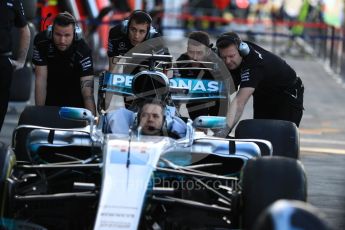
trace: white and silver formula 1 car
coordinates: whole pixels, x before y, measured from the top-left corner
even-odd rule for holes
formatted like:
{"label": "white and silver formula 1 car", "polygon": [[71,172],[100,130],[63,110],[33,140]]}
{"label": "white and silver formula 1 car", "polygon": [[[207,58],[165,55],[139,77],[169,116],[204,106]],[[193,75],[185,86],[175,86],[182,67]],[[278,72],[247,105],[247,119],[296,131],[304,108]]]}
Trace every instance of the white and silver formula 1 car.
{"label": "white and silver formula 1 car", "polygon": [[[0,180],[1,210],[2,224],[6,226],[27,223],[37,224],[36,229],[63,229],[240,229],[251,229],[261,211],[278,199],[306,200],[306,178],[302,164],[298,161],[299,147],[299,139],[297,127],[290,122],[273,120],[243,120],[237,127],[234,138],[221,138],[205,135],[206,130],[225,127],[225,117],[200,116],[193,121],[185,121],[185,134],[177,138],[166,136],[145,136],[129,125],[128,133],[105,133],[106,117],[105,107],[107,94],[125,95],[141,98],[151,95],[159,96],[175,103],[179,101],[223,97],[214,93],[219,82],[197,80],[185,83],[182,89],[176,79],[174,86],[162,71],[156,69],[156,62],[166,62],[165,57],[157,55],[144,55],[152,63],[148,70],[142,71],[133,76],[107,73],[100,77],[98,109],[101,115],[96,119],[87,109],[64,107],[27,107],[21,115],[18,126],[13,134],[13,142],[10,148],[1,152],[0,159],[1,176]],[[210,90],[200,85],[208,85]],[[121,117],[118,122],[125,122]]]}

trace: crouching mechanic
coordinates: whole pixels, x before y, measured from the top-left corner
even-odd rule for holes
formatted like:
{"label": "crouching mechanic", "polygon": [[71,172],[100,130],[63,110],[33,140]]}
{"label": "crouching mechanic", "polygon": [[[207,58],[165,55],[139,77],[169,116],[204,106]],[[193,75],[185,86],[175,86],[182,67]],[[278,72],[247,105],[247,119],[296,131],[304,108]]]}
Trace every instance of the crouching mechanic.
{"label": "crouching mechanic", "polygon": [[[202,63],[197,62],[212,62],[212,52],[211,48],[214,44],[210,43],[210,38],[208,33],[201,31],[195,31],[190,33],[188,37],[187,48],[187,52],[183,53],[177,60],[182,62],[177,64],[178,67],[181,68],[178,72],[180,78],[192,79],[205,80],[221,80],[215,76],[217,76],[216,71],[205,70],[200,68],[207,68],[208,66]],[[211,99],[207,102],[188,102],[186,105],[189,115],[192,120],[199,116],[205,115],[220,116],[225,116],[225,111],[221,107],[221,103],[220,99],[216,100]],[[182,63],[184,61],[195,61],[195,63]]]}
{"label": "crouching mechanic", "polygon": [[146,99],[142,104],[142,105],[137,113],[124,108],[121,108],[108,113],[106,117],[105,133],[129,134],[129,129],[139,132],[144,135],[162,135],[169,136],[173,138],[183,138],[186,134],[186,125],[184,121],[177,117],[173,115],[173,110],[169,110],[162,101],[155,99]]}

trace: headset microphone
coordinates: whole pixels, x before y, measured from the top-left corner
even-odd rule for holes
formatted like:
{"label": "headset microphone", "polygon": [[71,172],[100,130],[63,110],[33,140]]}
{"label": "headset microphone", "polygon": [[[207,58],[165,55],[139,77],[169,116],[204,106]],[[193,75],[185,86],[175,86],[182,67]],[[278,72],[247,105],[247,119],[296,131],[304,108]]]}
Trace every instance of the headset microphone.
{"label": "headset microphone", "polygon": [[147,129],[150,131],[159,131],[162,129],[158,129],[152,126],[148,126]]}
{"label": "headset microphone", "polygon": [[52,16],[51,12],[50,14],[49,12],[44,19],[41,29],[42,32],[45,28],[45,24],[48,18]]}

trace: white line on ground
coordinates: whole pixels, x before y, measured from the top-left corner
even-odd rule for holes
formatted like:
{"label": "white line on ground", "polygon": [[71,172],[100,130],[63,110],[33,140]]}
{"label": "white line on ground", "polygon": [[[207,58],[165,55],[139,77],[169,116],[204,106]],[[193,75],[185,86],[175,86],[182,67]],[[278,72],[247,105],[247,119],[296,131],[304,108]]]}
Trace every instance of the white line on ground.
{"label": "white line on ground", "polygon": [[344,141],[338,140],[334,140],[318,139],[313,139],[305,138],[301,138],[300,141],[302,143],[313,143],[328,144],[341,145],[345,145],[345,139]]}
{"label": "white line on ground", "polygon": [[322,153],[337,154],[341,154],[345,155],[345,149],[326,148],[309,147],[301,147],[300,150],[301,152],[305,152]]}

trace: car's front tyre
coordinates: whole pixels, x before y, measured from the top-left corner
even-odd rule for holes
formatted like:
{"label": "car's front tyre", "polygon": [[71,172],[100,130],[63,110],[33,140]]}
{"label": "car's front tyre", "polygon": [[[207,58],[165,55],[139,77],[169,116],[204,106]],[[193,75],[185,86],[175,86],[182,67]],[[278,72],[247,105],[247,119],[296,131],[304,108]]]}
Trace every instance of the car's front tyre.
{"label": "car's front tyre", "polygon": [[307,195],[307,190],[306,175],[303,166],[299,161],[284,157],[274,156],[272,157],[265,157],[252,159],[248,161],[245,167],[241,178],[242,184],[242,219],[242,224],[245,229],[252,229],[253,225],[260,213],[272,203],[280,199],[286,199],[306,201]]}

